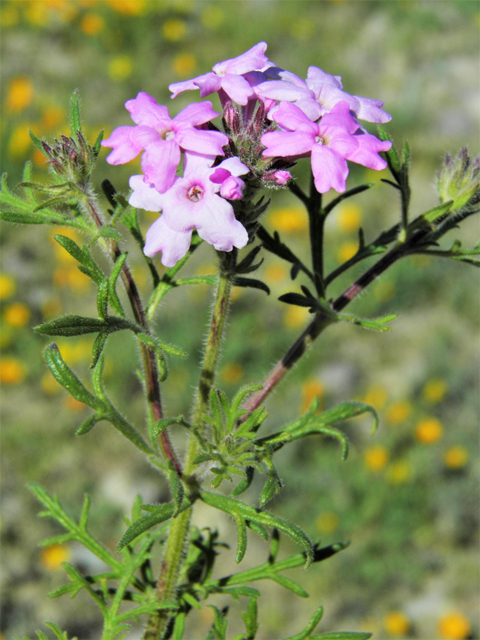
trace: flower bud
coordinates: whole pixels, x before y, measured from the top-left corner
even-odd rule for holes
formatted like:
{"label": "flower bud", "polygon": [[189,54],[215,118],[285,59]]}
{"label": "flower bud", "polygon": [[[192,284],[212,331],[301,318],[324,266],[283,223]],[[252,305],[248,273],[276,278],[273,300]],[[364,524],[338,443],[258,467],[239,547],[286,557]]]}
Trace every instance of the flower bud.
{"label": "flower bud", "polygon": [[444,163],[437,176],[437,190],[442,203],[453,200],[453,210],[458,210],[462,208],[475,206],[480,200],[480,157],[475,158],[473,161],[469,158],[468,153],[466,148],[462,148],[457,155],[452,158],[449,154],[446,154]]}
{"label": "flower bud", "polygon": [[238,135],[240,131],[241,125],[241,119],[239,111],[232,103],[230,100],[224,107],[223,118],[226,130],[230,132],[234,135]]}

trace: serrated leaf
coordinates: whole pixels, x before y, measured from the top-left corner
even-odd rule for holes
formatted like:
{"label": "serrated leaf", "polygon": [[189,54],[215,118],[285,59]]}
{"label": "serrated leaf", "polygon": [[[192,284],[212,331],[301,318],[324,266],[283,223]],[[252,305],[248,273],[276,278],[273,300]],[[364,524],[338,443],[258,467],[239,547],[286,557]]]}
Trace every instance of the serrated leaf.
{"label": "serrated leaf", "polygon": [[64,361],[56,344],[52,343],[45,349],[45,357],[46,363],[55,379],[77,400],[96,410],[102,411],[104,408],[104,403],[86,389],[77,377]]}
{"label": "serrated leaf", "polygon": [[248,523],[255,523],[263,527],[277,528],[288,535],[305,549],[307,555],[306,562],[306,567],[310,564],[313,558],[313,547],[311,541],[303,530],[298,526],[268,512],[263,510],[251,507],[235,499],[206,491],[200,490],[199,496],[205,503],[234,517],[241,517]]}
{"label": "serrated leaf", "polygon": [[128,329],[136,331],[136,326],[127,320],[121,318],[109,316],[103,320],[98,318],[86,317],[75,315],[68,315],[58,319],[38,325],[33,329],[42,335],[70,337],[100,332],[111,333],[122,330]]}

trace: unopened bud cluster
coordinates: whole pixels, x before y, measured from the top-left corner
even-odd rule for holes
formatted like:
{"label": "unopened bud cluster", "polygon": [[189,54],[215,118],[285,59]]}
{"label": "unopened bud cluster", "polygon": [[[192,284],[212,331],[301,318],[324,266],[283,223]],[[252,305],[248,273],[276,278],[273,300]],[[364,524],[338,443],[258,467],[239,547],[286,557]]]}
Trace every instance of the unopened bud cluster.
{"label": "unopened bud cluster", "polygon": [[442,203],[453,200],[453,210],[475,207],[480,201],[480,157],[469,159],[467,148],[462,148],[457,155],[452,158],[449,154],[446,154],[444,163],[437,176],[437,190]]}
{"label": "unopened bud cluster", "polygon": [[76,139],[62,135],[60,140],[55,139],[51,146],[42,140],[42,145],[44,152],[53,171],[57,174],[76,184],[81,184],[86,182],[90,176],[93,168],[96,156],[92,148],[86,140],[80,130],[75,132]]}

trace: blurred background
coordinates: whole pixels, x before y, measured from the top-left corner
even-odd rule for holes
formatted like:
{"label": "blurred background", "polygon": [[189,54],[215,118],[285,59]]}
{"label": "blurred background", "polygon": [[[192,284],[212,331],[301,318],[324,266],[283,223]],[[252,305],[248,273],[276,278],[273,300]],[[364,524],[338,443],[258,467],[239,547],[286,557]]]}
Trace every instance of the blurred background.
{"label": "blurred background", "polygon": [[[376,334],[345,323],[329,329],[269,402],[269,430],[275,430],[320,396],[323,409],[354,398],[376,406],[382,423],[372,439],[367,419],[344,425],[351,442],[351,456],[342,463],[337,443],[314,438],[282,451],[278,466],[286,488],[269,506],[277,514],[294,520],[322,543],[351,540],[351,547],[326,562],[292,574],[310,592],[310,599],[293,598],[290,592],[266,583],[258,639],[271,640],[298,633],[318,605],[326,607],[319,631],[367,630],[376,638],[461,639],[479,637],[479,378],[479,282],[477,273],[465,264],[415,257],[398,264],[351,306],[351,312],[369,317],[398,312],[392,333]],[[1,158],[11,186],[20,182],[24,161],[32,160],[35,180],[46,181],[46,165],[27,133],[53,138],[68,132],[68,100],[74,88],[80,89],[84,128],[90,139],[131,122],[123,104],[144,90],[169,107],[172,116],[198,95],[187,93],[171,103],[167,84],[206,73],[218,61],[237,56],[261,40],[267,41],[269,59],[303,77],[311,64],[342,77],[346,92],[383,100],[393,119],[387,127],[399,147],[407,138],[412,149],[412,215],[438,204],[433,183],[444,153],[467,145],[472,156],[479,153],[479,2],[469,1],[137,0],[1,0]],[[74,599],[48,600],[47,593],[67,581],[60,564],[65,560],[86,571],[99,571],[93,558],[74,545],[38,548],[41,539],[61,532],[51,521],[36,518],[40,508],[25,486],[36,481],[58,496],[72,515],[79,515],[84,492],[92,493],[92,531],[112,550],[125,529],[123,520],[137,492],[147,501],[167,499],[166,485],[105,422],[83,439],[73,435],[90,410],[70,398],[50,376],[41,358],[47,341],[30,330],[34,325],[65,313],[95,314],[95,294],[88,279],[52,238],[58,229],[2,225],[0,273],[3,499],[2,639],[30,637],[49,619],[82,640],[100,637],[99,614],[85,593]],[[260,380],[304,328],[309,313],[277,302],[276,297],[299,286],[290,282],[288,267],[267,253],[261,272],[273,295],[246,289],[236,291],[218,383],[231,395],[239,385]],[[159,337],[188,351],[187,361],[174,360],[162,395],[167,413],[188,415],[210,304],[209,292],[202,286],[172,291],[158,315]],[[355,252],[361,225],[368,241],[399,219],[398,197],[390,187],[380,184],[334,210],[327,226],[328,266],[333,269]],[[144,420],[140,385],[134,374],[137,355],[129,336],[113,335],[106,350],[109,393],[133,422],[141,426]],[[293,196],[277,192],[264,224],[301,253],[306,250],[307,217]],[[57,341],[67,362],[86,380],[93,337]],[[139,164],[110,168],[102,151],[95,176],[98,184],[107,177],[124,193]],[[214,269],[214,250],[203,245],[188,265],[188,273],[208,273]],[[151,287],[141,257],[132,249],[130,256],[141,291],[147,296]],[[263,541],[251,536],[246,567],[265,560],[267,548]],[[446,244],[458,237],[470,246],[478,240],[479,221],[471,219]],[[206,607],[196,617],[190,640],[205,636],[213,613]],[[351,169],[350,186],[382,178],[358,166]],[[330,295],[338,295],[363,269],[359,265],[332,287]],[[219,520],[220,533],[235,545],[235,533],[229,520]],[[240,615],[232,613],[229,635],[241,632]],[[232,556],[227,554],[219,576],[234,570]],[[197,524],[208,525],[211,512],[199,510]],[[144,230],[153,217],[141,211]],[[284,540],[283,554],[295,550]]]}

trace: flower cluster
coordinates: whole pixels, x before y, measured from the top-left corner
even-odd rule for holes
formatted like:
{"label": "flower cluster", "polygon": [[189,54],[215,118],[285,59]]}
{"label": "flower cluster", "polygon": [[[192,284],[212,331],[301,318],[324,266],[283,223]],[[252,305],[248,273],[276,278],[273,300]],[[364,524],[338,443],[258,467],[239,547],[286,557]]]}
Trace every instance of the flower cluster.
{"label": "flower cluster", "polygon": [[[387,164],[378,153],[390,149],[391,143],[379,140],[361,127],[359,120],[380,123],[388,122],[391,116],[383,110],[383,102],[349,94],[343,91],[340,77],[327,74],[317,67],[310,67],[306,81],[270,62],[265,55],[267,44],[261,42],[242,55],[215,65],[211,72],[190,80],[169,85],[173,98],[185,91],[199,89],[202,98],[217,92],[223,108],[223,121],[226,133],[220,131],[211,123],[219,114],[214,111],[210,102],[192,103],[171,119],[167,107],[158,105],[154,98],[143,92],[125,105],[136,125],[119,127],[102,144],[113,149],[106,160],[112,164],[124,164],[142,153],[141,164],[143,174],[130,178],[132,192],[129,202],[134,206],[163,213],[147,232],[145,254],[151,257],[161,252],[164,266],[172,266],[188,252],[193,230],[220,252],[245,247],[249,239],[249,225],[237,219],[232,201],[241,199],[247,183],[251,192],[263,186],[285,186],[292,177],[287,170],[301,158],[310,157],[316,190],[323,194],[332,188],[339,192],[345,191],[349,160],[376,170],[383,170]],[[183,154],[183,177],[176,176]]]}

